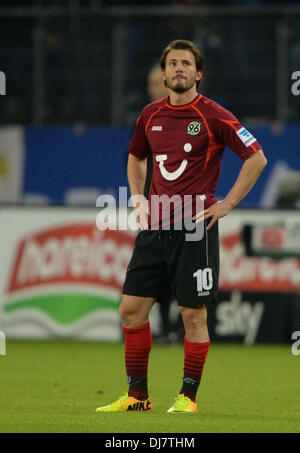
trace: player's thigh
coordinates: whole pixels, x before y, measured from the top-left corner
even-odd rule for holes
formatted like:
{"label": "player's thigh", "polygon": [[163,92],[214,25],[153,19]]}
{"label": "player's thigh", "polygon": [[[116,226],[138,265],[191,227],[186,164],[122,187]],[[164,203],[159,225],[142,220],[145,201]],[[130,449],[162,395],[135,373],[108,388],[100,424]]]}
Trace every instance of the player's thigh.
{"label": "player's thigh", "polygon": [[128,265],[122,292],[124,294],[146,299],[151,298],[165,297],[170,291],[167,267],[164,254],[164,244],[160,237],[159,231],[148,231],[144,230],[139,233],[135,241],[135,245],[131,259]]}
{"label": "player's thigh", "polygon": [[174,239],[173,248],[178,251],[169,262],[169,266],[172,266],[170,273],[172,280],[172,286],[179,306],[190,307],[199,307],[203,304],[213,303],[217,301],[219,269],[219,249],[217,223],[207,232],[205,229],[203,239],[192,242],[185,240],[185,236],[181,236],[184,232],[178,232]]}
{"label": "player's thigh", "polygon": [[155,298],[151,297],[145,297],[129,295],[123,294],[119,309],[120,316],[124,323],[128,322],[132,323],[133,322],[138,324],[145,321],[148,317],[150,311],[152,307],[155,302]]}

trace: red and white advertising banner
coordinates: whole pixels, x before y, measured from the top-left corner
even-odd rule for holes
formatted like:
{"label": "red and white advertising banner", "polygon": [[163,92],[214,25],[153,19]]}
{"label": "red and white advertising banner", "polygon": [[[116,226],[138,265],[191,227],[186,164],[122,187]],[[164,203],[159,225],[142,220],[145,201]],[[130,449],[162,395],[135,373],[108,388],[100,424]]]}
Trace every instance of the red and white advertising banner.
{"label": "red and white advertising banner", "polygon": [[[112,230],[100,231],[96,225],[97,209],[38,207],[34,208],[0,208],[0,328],[8,337],[31,338],[43,338],[54,337],[112,341],[118,341],[122,338],[118,308],[120,300],[120,292],[124,281],[127,265],[131,257],[136,232]],[[274,224],[284,217],[299,220],[299,213],[290,211],[235,211],[219,221],[221,266],[220,275],[220,289],[225,291],[238,290],[261,292],[300,292],[300,259],[292,258],[275,259],[250,257],[245,256],[244,246],[241,239],[241,232],[243,225],[255,222],[263,224],[267,221]],[[121,210],[118,216],[127,216],[127,210]]]}
{"label": "red and white advertising banner", "polygon": [[286,258],[276,259],[265,257],[250,257],[245,255],[245,248],[242,239],[242,229],[244,225],[252,224],[271,225],[279,223],[286,219],[292,222],[299,223],[300,229],[300,214],[296,211],[261,211],[237,210],[232,212],[227,216],[219,221],[220,237],[220,289],[225,290],[240,290],[260,292],[300,292],[300,258]]}
{"label": "red and white advertising banner", "polygon": [[50,337],[54,336],[115,341],[119,340],[121,335],[118,307],[120,300],[120,292],[125,276],[126,269],[132,253],[135,235],[126,231],[98,230],[96,226],[96,210],[78,209],[37,208],[33,209],[12,208],[0,210],[1,273],[0,278],[0,327],[8,336],[19,337]]}

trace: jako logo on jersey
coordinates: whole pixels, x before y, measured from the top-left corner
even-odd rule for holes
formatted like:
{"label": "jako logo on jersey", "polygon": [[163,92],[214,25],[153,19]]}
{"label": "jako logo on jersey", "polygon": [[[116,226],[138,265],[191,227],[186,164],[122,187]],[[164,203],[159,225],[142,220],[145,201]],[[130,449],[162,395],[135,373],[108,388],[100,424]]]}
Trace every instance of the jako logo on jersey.
{"label": "jako logo on jersey", "polygon": [[201,123],[199,123],[195,121],[194,121],[190,123],[189,124],[187,128],[187,134],[192,135],[197,135],[200,131],[201,127]]}
{"label": "jako logo on jersey", "polygon": [[249,131],[248,131],[243,127],[236,131],[236,133],[245,145],[247,147],[249,146],[256,141],[256,140]]}
{"label": "jako logo on jersey", "polygon": [[162,131],[162,126],[152,126],[151,130],[154,131]]}

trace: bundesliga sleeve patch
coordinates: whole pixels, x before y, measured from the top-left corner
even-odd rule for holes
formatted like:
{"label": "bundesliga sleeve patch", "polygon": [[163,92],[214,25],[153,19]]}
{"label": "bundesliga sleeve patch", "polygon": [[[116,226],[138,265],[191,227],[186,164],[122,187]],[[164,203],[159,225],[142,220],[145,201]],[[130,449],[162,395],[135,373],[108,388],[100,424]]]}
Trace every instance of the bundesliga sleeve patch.
{"label": "bundesliga sleeve patch", "polygon": [[236,131],[236,133],[241,140],[244,144],[247,147],[254,143],[256,140],[250,132],[243,127]]}

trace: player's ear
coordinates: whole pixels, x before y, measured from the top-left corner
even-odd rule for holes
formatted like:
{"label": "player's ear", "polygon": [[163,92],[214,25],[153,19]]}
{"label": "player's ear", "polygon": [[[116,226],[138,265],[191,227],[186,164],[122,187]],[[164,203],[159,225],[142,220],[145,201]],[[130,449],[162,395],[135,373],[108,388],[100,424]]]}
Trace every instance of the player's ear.
{"label": "player's ear", "polygon": [[203,71],[197,71],[196,76],[196,81],[200,81],[202,77],[203,73]]}
{"label": "player's ear", "polygon": [[161,75],[162,73],[162,79],[165,81],[166,80],[165,71],[162,70]]}

